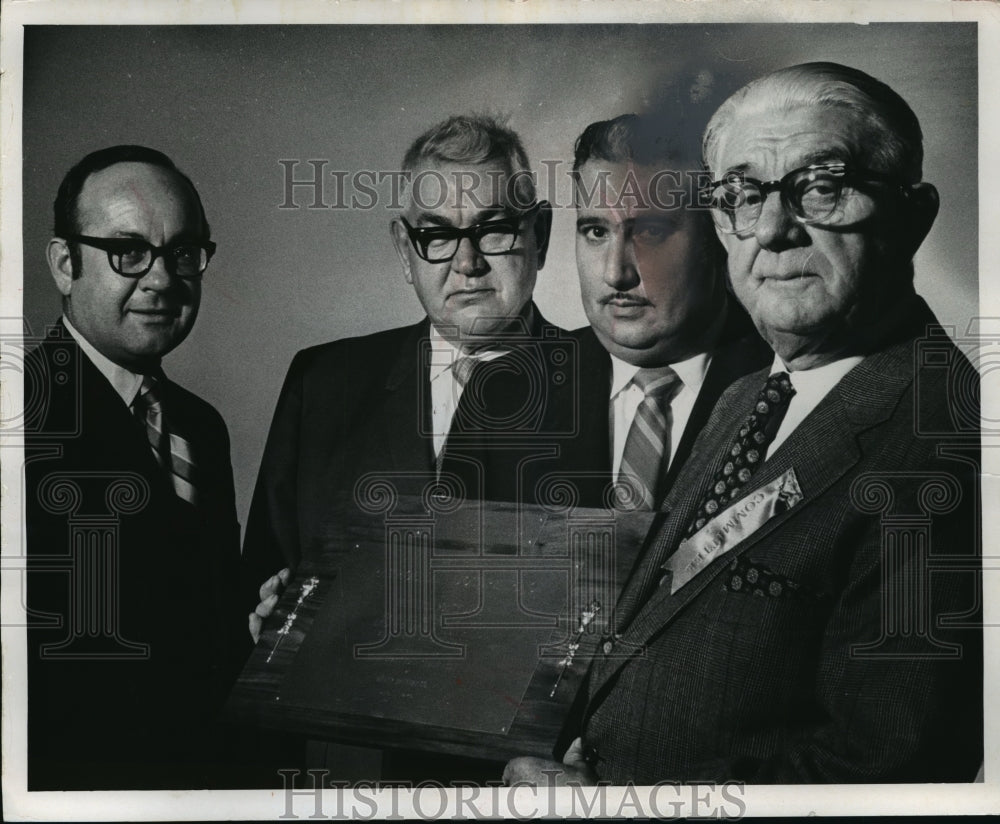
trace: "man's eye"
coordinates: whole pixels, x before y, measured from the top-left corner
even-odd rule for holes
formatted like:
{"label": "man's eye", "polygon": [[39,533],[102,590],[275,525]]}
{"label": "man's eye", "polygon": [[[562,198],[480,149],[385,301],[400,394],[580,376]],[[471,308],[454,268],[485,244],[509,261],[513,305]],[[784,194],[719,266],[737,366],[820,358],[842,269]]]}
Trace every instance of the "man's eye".
{"label": "man's eye", "polygon": [[429,250],[440,250],[448,248],[454,242],[455,238],[450,235],[435,234],[433,235],[425,235],[424,239]]}
{"label": "man's eye", "polygon": [[148,247],[144,246],[127,246],[120,249],[119,253],[123,266],[130,266],[141,265],[144,261],[148,252]]}
{"label": "man's eye", "polygon": [[507,251],[511,249],[516,239],[516,229],[511,225],[501,223],[481,228],[478,233],[478,244],[481,251],[487,254]]}
{"label": "man's eye", "polygon": [[661,223],[636,224],[632,235],[635,240],[641,243],[652,244],[662,242],[671,234],[672,228],[668,225]]}
{"label": "man's eye", "polygon": [[802,188],[803,194],[820,197],[828,196],[835,193],[839,187],[839,184],[834,182],[820,179],[811,182]]}
{"label": "man's eye", "polygon": [[196,246],[178,246],[173,249],[172,253],[176,261],[180,263],[191,263],[200,261],[200,248]]}
{"label": "man's eye", "polygon": [[607,238],[609,233],[606,227],[597,225],[591,225],[587,226],[582,226],[578,227],[578,233],[590,241],[599,241]]}

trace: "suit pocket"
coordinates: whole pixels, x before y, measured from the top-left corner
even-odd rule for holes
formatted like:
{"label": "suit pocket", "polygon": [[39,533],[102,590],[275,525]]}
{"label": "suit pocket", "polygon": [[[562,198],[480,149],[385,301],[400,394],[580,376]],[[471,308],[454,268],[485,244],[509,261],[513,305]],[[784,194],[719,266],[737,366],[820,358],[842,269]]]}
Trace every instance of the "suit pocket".
{"label": "suit pocket", "polygon": [[793,728],[814,720],[818,668],[830,606],[829,600],[806,586],[789,586],[789,580],[776,572],[765,576],[758,567],[750,565],[733,571],[715,583],[699,615],[703,625],[702,653],[725,661],[725,674],[720,680],[722,727],[728,735],[763,734],[767,731]]}
{"label": "suit pocket", "polygon": [[747,553],[733,559],[722,576],[722,585],[725,592],[735,595],[769,598],[818,601],[824,599],[824,593],[812,586],[801,582],[752,559]]}

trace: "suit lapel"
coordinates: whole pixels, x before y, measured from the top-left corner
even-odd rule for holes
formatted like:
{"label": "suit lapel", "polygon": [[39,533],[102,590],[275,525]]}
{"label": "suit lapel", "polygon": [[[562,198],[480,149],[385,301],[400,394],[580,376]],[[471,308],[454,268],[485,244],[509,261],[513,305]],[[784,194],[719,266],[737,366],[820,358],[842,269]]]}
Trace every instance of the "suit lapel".
{"label": "suit lapel", "polygon": [[[799,505],[773,518],[671,595],[668,587],[658,587],[664,560],[676,549],[706,485],[727,456],[718,445],[729,444],[736,429],[749,412],[748,404],[738,404],[740,412],[724,411],[710,422],[691,457],[691,468],[678,479],[678,493],[667,497],[670,517],[627,587],[617,610],[625,648],[637,650],[666,625],[731,563],[789,520],[799,516],[818,497],[862,458],[857,435],[887,418],[912,380],[913,370],[910,341],[868,358],[848,373],[767,460],[744,493],[748,494],[794,468],[804,497]],[[769,372],[763,369],[738,383],[738,397],[752,399]],[[594,684],[593,695],[629,658],[617,658],[610,666],[601,668]],[[715,453],[711,460],[705,460],[708,449]]]}
{"label": "suit lapel", "polygon": [[418,468],[433,469],[433,440],[431,436],[431,402],[429,380],[429,319],[413,326],[404,340],[397,357],[388,370],[381,400],[369,408],[369,412],[381,418],[378,425],[391,463],[385,470],[411,470]]}
{"label": "suit lapel", "polygon": [[604,447],[596,464],[604,468],[610,481],[611,466],[611,432],[609,396],[612,378],[612,369],[610,356],[588,326],[579,339],[580,388],[578,408],[580,412],[580,429],[585,443]]}
{"label": "suit lapel", "polygon": [[774,354],[758,335],[745,311],[735,301],[730,300],[726,308],[726,321],[718,342],[713,351],[711,362],[668,470],[659,485],[662,492],[658,503],[662,503],[689,457],[692,448],[711,415],[719,398],[728,386],[741,377],[770,364]]}
{"label": "suit lapel", "polygon": [[[60,320],[51,335],[53,340],[42,345],[58,346],[59,351],[68,355],[68,370],[76,379],[65,385],[53,395],[56,404],[66,408],[53,408],[49,414],[59,419],[68,413],[72,419],[79,415],[79,429],[76,435],[62,439],[63,467],[105,472],[136,472],[148,482],[153,499],[150,508],[166,494],[174,495],[168,479],[154,457],[142,426],[110,383],[79,346]],[[53,430],[72,431],[62,425]],[[67,366],[60,361],[60,369],[66,372]]]}

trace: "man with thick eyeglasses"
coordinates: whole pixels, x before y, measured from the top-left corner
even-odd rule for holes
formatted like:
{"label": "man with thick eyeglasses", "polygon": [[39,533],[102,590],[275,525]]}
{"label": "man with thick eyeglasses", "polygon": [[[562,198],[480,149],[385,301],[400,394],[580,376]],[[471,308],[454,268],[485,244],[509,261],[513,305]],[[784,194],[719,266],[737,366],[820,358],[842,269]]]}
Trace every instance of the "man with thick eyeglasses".
{"label": "man with thick eyeglasses", "polygon": [[188,337],[199,308],[203,274],[215,249],[198,192],[167,156],[147,147],[124,145],[90,153],[66,174],[54,203],[55,233],[47,248],[50,272],[62,297],[62,318],[28,358],[25,390],[28,406],[25,483],[28,558],[29,655],[28,786],[33,790],[200,788],[254,783],[214,718],[248,650],[240,594],[239,534],[226,425],[215,409],[165,376],[160,360]]}
{"label": "man with thick eyeglasses", "polygon": [[[706,193],[728,260],[733,290],[774,352],[772,366],[738,380],[724,393],[663,506],[669,514],[623,591],[616,625],[589,673],[589,699],[579,737],[565,755],[561,780],[753,782],[757,783],[973,781],[983,754],[982,630],[979,573],[979,377],[914,290],[912,259],[937,215],[937,192],[922,178],[922,137],[916,115],[894,90],[857,69],[815,62],[774,72],[738,90],[711,118],[704,140],[704,155],[713,180]],[[508,765],[507,779],[543,782],[548,762],[520,758]]]}
{"label": "man with thick eyeglasses", "polygon": [[[339,526],[338,511],[354,508],[358,479],[382,478],[396,493],[420,495],[430,489],[461,498],[525,503],[540,497],[539,484],[593,451],[575,441],[576,364],[572,342],[543,318],[531,299],[537,275],[545,260],[551,220],[550,205],[538,201],[524,148],[515,132],[489,117],[457,116],[436,125],[411,144],[402,164],[410,179],[403,193],[403,213],[391,220],[390,231],[406,282],[412,285],[426,318],[413,325],[318,346],[299,353],[292,363],[279,398],[252,503],[244,547],[245,559],[263,582],[260,604],[250,618],[253,634],[272,608],[288,573],[273,574],[328,541]],[[331,765],[332,778],[456,778],[496,774],[460,762],[408,756],[390,763],[391,755],[356,752]]]}

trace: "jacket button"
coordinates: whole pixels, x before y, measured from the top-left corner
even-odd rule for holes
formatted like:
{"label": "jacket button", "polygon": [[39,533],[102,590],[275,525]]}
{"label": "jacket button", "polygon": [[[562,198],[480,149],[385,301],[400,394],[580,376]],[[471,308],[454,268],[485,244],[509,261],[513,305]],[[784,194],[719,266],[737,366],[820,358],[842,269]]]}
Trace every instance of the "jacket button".
{"label": "jacket button", "polygon": [[602,648],[605,655],[610,655],[613,649],[614,645],[613,640],[606,640],[604,643]]}

